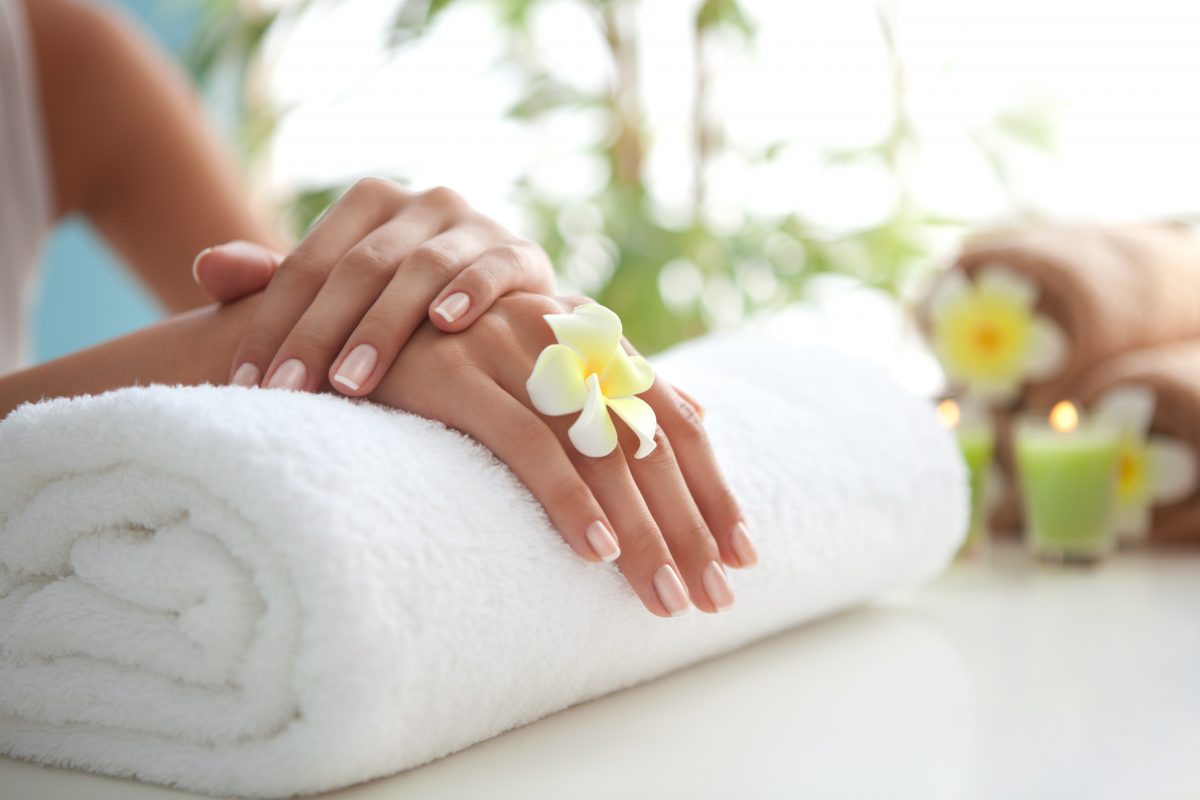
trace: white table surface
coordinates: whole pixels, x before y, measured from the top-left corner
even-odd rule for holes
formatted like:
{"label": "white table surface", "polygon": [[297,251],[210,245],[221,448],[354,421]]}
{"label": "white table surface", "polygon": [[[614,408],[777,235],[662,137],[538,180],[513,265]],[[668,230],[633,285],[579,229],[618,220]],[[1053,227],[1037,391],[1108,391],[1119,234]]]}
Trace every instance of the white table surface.
{"label": "white table surface", "polygon": [[[323,796],[342,800],[393,800],[397,798],[757,798],[761,797],[866,798],[1200,798],[1200,552],[1128,553],[1095,570],[1037,568],[1012,546],[997,550],[988,562],[960,564],[926,587],[876,606],[811,624],[645,685],[579,706],[407,773]],[[0,799],[151,800],[200,796],[0,758]]]}

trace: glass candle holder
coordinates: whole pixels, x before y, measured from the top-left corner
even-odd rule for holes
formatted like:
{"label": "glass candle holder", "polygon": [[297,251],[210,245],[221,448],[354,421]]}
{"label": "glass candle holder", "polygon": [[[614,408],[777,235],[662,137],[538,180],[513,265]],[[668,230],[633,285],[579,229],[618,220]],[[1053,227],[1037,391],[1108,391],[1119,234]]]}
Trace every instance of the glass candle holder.
{"label": "glass candle holder", "polygon": [[1049,418],[1025,416],[1018,419],[1015,430],[1015,452],[1025,513],[1027,542],[1033,553],[1041,558],[1058,562],[1092,563],[1114,552],[1116,540],[1115,509],[1120,430],[1100,420],[1082,421],[1073,405],[1063,402],[1055,406]]}
{"label": "glass candle holder", "polygon": [[987,522],[987,506],[988,484],[991,473],[995,447],[995,430],[985,414],[970,407],[965,409],[952,399],[940,401],[937,407],[937,415],[942,425],[953,431],[968,471],[970,494],[970,514],[967,534],[958,556],[976,555],[986,549],[988,537]]}

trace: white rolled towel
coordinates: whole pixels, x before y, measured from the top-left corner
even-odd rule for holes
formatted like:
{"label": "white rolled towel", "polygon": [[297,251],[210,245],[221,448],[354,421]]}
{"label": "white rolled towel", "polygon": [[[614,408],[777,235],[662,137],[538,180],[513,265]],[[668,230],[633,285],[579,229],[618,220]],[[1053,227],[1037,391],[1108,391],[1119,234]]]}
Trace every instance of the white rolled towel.
{"label": "white rolled towel", "polygon": [[23,406],[0,425],[0,753],[215,794],[266,797],[320,792],[407,769],[571,705],[654,677],[790,626],[922,581],[943,569],[962,539],[967,513],[966,479],[958,452],[925,403],[904,393],[877,368],[832,353],[741,339],[712,339],[685,346],[658,360],[658,369],[704,401],[709,432],[761,554],[758,568],[730,572],[738,602],[728,613],[661,619],[645,611],[614,566],[584,562],[568,549],[525,488],[487,450],[456,432],[414,416],[327,396],[233,388],[132,388],[97,396]]}

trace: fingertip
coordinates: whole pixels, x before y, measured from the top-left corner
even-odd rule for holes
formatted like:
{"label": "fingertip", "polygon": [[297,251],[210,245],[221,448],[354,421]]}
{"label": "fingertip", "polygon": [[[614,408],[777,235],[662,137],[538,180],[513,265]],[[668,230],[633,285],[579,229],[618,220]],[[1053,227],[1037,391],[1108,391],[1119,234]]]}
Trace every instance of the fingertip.
{"label": "fingertip", "polygon": [[449,332],[457,332],[469,327],[474,316],[471,312],[475,311],[470,297],[465,291],[452,291],[430,304],[429,317],[439,329]]}
{"label": "fingertip", "polygon": [[202,263],[206,261],[206,257],[215,249],[211,246],[200,251],[193,260],[192,269],[192,276],[194,281],[198,284],[203,284],[201,277]]}
{"label": "fingertip", "polygon": [[356,345],[344,355],[335,360],[329,371],[329,379],[332,387],[341,394],[354,397],[362,396],[372,392],[376,384],[375,376],[376,368],[379,362],[379,352],[372,344],[363,342]]}

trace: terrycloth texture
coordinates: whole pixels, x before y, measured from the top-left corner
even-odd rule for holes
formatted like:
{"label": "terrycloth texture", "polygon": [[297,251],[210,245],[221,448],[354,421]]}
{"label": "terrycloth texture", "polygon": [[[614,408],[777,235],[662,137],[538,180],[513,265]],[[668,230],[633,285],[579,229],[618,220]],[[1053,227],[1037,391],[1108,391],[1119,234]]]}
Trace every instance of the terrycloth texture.
{"label": "terrycloth texture", "polygon": [[645,612],[614,566],[584,562],[570,551],[511,473],[475,442],[424,419],[327,396],[232,388],[142,388],[21,408],[0,426],[0,753],[225,795],[280,796],[332,789],[412,767],[578,702],[647,680],[801,622],[925,580],[942,569],[960,544],[967,515],[966,476],[957,450],[924,403],[904,393],[877,368],[830,353],[734,340],[712,340],[675,351],[659,367],[705,402],[709,430],[762,555],[757,569],[730,572],[739,602],[725,615],[660,619]]}
{"label": "terrycloth texture", "polygon": [[1046,408],[1066,396],[1065,392],[1098,363],[1130,350],[1200,336],[1200,238],[1186,226],[1145,224],[1120,226],[1065,225],[1007,230],[978,235],[967,242],[954,267],[970,273],[990,265],[1000,265],[1030,278],[1040,288],[1039,308],[1060,323],[1069,341],[1069,355],[1061,374],[1051,381],[1027,387],[1023,404],[1027,407]]}
{"label": "terrycloth texture", "polygon": [[[1200,341],[1190,341],[1134,352],[1105,362],[1084,377],[1074,394],[1086,403],[1090,403],[1117,386],[1146,386],[1154,392],[1156,400],[1152,431],[1170,436],[1188,444],[1200,455]],[[1200,542],[1200,490],[1177,503],[1155,508],[1151,532],[1152,540]]]}

